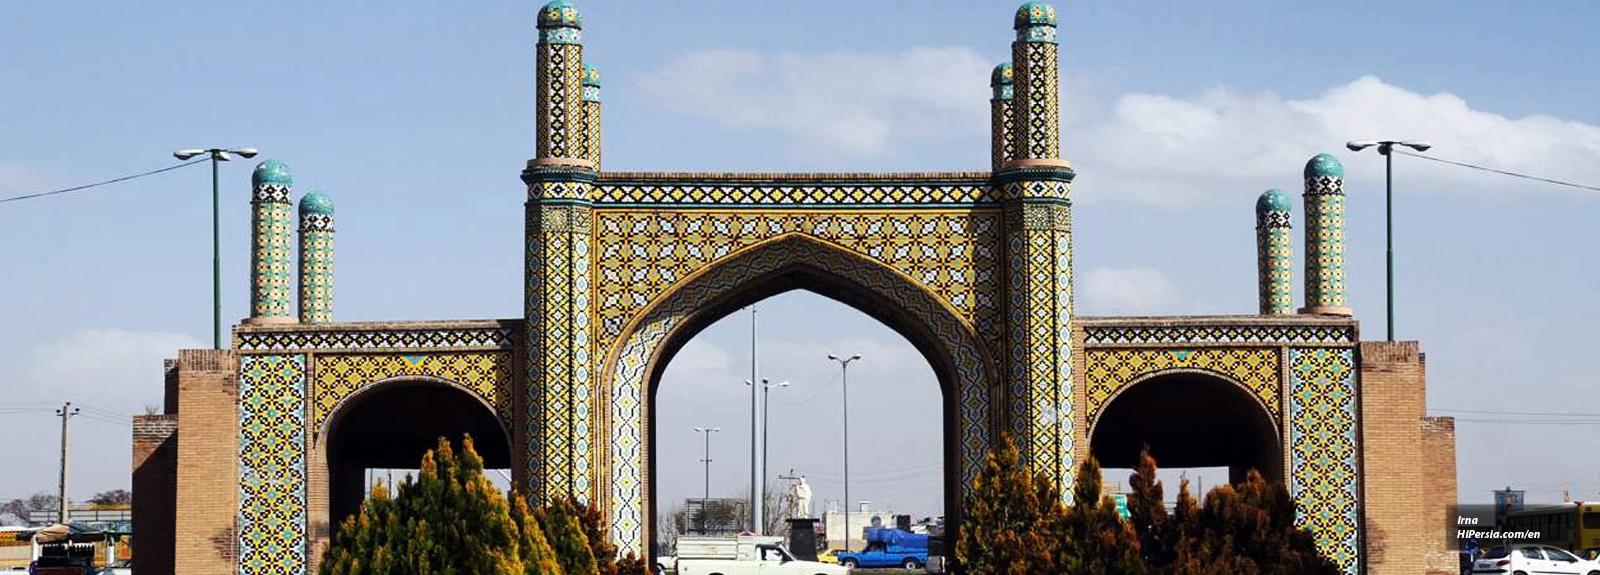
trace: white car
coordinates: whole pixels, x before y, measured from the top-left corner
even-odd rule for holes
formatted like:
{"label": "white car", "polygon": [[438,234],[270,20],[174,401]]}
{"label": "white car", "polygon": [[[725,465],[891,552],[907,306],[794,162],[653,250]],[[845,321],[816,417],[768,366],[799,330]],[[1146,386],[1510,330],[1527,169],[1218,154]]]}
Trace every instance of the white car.
{"label": "white car", "polygon": [[1572,575],[1600,575],[1600,562],[1584,560],[1566,551],[1550,545],[1518,544],[1505,547],[1488,549],[1484,557],[1475,561],[1471,572],[1475,574],[1542,575],[1549,574]]}

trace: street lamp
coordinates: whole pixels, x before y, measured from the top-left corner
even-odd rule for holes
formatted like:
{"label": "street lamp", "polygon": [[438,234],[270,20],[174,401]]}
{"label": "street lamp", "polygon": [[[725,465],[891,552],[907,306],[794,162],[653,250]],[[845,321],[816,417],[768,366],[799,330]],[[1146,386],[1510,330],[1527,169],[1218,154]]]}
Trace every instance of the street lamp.
{"label": "street lamp", "polygon": [[212,197],[213,219],[213,283],[214,307],[213,312],[214,326],[214,349],[222,349],[220,286],[220,253],[219,210],[218,201],[219,191],[218,162],[231,160],[230,154],[236,154],[247,159],[255,157],[258,153],[258,149],[245,147],[233,149],[216,148],[206,149],[184,149],[176,151],[173,155],[180,160],[188,160],[202,154],[208,154],[211,160],[213,192]]}
{"label": "street lamp", "polygon": [[1392,224],[1392,148],[1397,145],[1407,147],[1423,153],[1432,147],[1432,143],[1424,141],[1357,140],[1347,142],[1346,146],[1349,150],[1358,152],[1376,145],[1379,154],[1385,156],[1386,172],[1386,245],[1387,315],[1387,341],[1394,341],[1394,266]]}
{"label": "street lamp", "polygon": [[694,431],[703,433],[705,437],[705,456],[702,460],[705,467],[705,488],[700,509],[700,527],[702,535],[706,532],[705,520],[707,509],[707,502],[709,499],[709,465],[712,460],[709,454],[709,448],[710,434],[721,431],[721,427],[695,427]]}
{"label": "street lamp", "polygon": [[[772,382],[766,378],[762,378],[762,406],[761,429],[761,451],[760,474],[761,478],[760,495],[763,505],[763,512],[765,512],[767,467],[769,453],[768,448],[768,430],[770,407],[770,388],[775,387],[786,387],[790,385],[790,381]],[[761,519],[761,525],[765,527],[765,518],[764,515]],[[751,380],[746,380],[745,385],[752,385]]]}
{"label": "street lamp", "polygon": [[861,355],[852,355],[851,357],[842,359],[830,353],[828,359],[838,362],[841,368],[843,419],[843,437],[844,513],[844,544],[846,552],[850,552],[849,535],[850,537],[849,518],[851,505],[848,488],[849,483],[848,432],[848,363],[861,359]]}

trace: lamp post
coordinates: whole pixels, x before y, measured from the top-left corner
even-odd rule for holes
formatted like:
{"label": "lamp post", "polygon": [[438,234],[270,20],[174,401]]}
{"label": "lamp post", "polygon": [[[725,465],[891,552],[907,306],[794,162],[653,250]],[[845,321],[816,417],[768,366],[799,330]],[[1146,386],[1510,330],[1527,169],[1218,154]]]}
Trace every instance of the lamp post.
{"label": "lamp post", "polygon": [[[757,389],[752,384],[750,400],[751,429],[750,448],[751,453],[749,503],[748,501],[750,531],[758,535],[762,534],[761,526],[764,516],[763,501],[760,497],[761,483],[759,460],[765,454],[757,451],[763,447],[758,444],[757,431],[758,421],[758,398]],[[750,305],[751,316],[751,375],[747,381],[758,381],[758,353],[757,338],[758,318],[756,305]]]}
{"label": "lamp post", "polygon": [[849,484],[848,431],[848,364],[862,358],[859,354],[843,359],[831,354],[827,358],[837,362],[841,365],[843,429],[844,520],[844,544],[846,552],[850,552],[849,535],[850,537],[849,518],[851,505],[848,488]]}
{"label": "lamp post", "polygon": [[233,149],[212,148],[208,149],[185,149],[174,152],[174,156],[180,160],[187,160],[204,153],[209,155],[212,167],[213,257],[213,294],[214,298],[213,313],[214,349],[222,349],[220,287],[220,245],[219,216],[219,179],[218,162],[231,160],[230,154],[236,154],[247,159],[255,157],[259,152],[254,148],[239,148]]}
{"label": "lamp post", "polygon": [[1419,152],[1423,152],[1431,148],[1432,144],[1425,141],[1357,140],[1346,143],[1349,150],[1358,152],[1375,145],[1379,154],[1385,157],[1386,171],[1386,285],[1387,315],[1387,341],[1394,341],[1394,260],[1392,226],[1392,148],[1397,145],[1411,148]]}
{"label": "lamp post", "polygon": [[706,530],[705,519],[707,511],[707,503],[709,499],[709,465],[712,460],[709,454],[709,448],[710,434],[721,431],[721,427],[695,427],[694,431],[703,433],[705,437],[705,455],[702,461],[705,467],[705,478],[704,491],[702,501],[700,508],[700,525],[701,535],[705,534]]}
{"label": "lamp post", "polygon": [[[761,448],[760,476],[761,478],[760,497],[763,503],[763,511],[765,511],[767,466],[768,460],[768,429],[770,409],[770,388],[775,387],[786,387],[790,385],[790,381],[772,382],[766,378],[762,378]],[[764,515],[761,519],[761,526],[766,527]],[[745,380],[746,385],[752,385],[751,380]]]}

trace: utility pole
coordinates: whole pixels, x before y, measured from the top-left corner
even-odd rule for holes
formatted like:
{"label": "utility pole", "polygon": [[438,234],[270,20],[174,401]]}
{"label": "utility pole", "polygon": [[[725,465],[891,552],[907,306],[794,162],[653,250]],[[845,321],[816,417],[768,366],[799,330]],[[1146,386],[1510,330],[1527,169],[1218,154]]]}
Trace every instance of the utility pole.
{"label": "utility pole", "polygon": [[65,402],[62,407],[55,412],[61,419],[60,462],[58,500],[59,498],[58,523],[64,524],[68,522],[69,516],[68,491],[68,422],[71,417],[77,415],[80,409],[71,407],[71,402]]}
{"label": "utility pole", "polygon": [[843,453],[844,489],[844,546],[846,552],[850,552],[850,540],[849,519],[851,511],[851,503],[849,495],[848,418],[848,364],[862,358],[858,353],[848,358],[841,358],[830,353],[828,359],[839,363],[841,368],[842,394]]}
{"label": "utility pole", "polygon": [[753,304],[749,307],[751,311],[751,375],[749,379],[751,386],[751,452],[749,520],[752,532],[758,535],[763,534],[762,524],[764,517],[763,503],[762,498],[764,493],[761,474],[762,456],[758,442],[758,391],[753,382],[761,381],[758,376],[757,317],[757,306]]}
{"label": "utility pole", "polygon": [[721,427],[695,427],[694,431],[703,433],[705,437],[705,457],[701,460],[705,466],[705,480],[704,493],[700,507],[700,529],[702,535],[706,533],[706,525],[707,503],[709,500],[709,465],[712,460],[709,453],[710,434],[721,431]]}

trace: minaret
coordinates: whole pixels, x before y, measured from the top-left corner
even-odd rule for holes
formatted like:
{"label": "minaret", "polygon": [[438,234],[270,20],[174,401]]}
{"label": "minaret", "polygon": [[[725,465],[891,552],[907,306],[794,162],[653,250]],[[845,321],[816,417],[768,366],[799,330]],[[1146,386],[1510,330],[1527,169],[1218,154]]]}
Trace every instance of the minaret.
{"label": "minaret", "polygon": [[[582,16],[568,0],[553,0],[538,11],[537,82],[538,129],[536,158],[529,160],[520,177],[526,186],[525,221],[525,347],[524,428],[518,429],[517,482],[525,487],[535,505],[571,496],[583,502],[594,501],[592,434],[597,425],[591,360],[597,356],[591,332],[594,315],[590,293],[592,262],[591,192],[597,159],[587,144],[581,35]],[[642,509],[612,509],[613,525],[639,525],[644,521]],[[644,554],[638,541],[617,541],[626,550]],[[632,532],[619,527],[613,534]]]}
{"label": "minaret", "polygon": [[1052,6],[1038,2],[1029,2],[1016,11],[1014,23],[1016,38],[1012,45],[1012,65],[1015,70],[1014,127],[1017,165],[1066,165],[1061,161],[1058,106],[1059,49],[1057,43],[1057,12]]}
{"label": "minaret", "polygon": [[245,324],[295,323],[291,309],[292,269],[291,241],[293,221],[291,213],[292,178],[286,165],[274,158],[259,163],[252,175],[252,222],[251,313]]}
{"label": "minaret", "polygon": [[601,170],[601,123],[600,78],[597,70],[586,63],[583,67],[583,106],[584,110],[587,159],[591,162],[593,169],[597,172]]}
{"label": "minaret", "polygon": [[553,0],[538,12],[537,22],[539,37],[537,45],[537,152],[535,162],[544,165],[564,165],[588,168],[594,167],[587,157],[582,98],[583,70],[581,36],[581,16],[575,7],[565,0]]}
{"label": "minaret", "polygon": [[1305,242],[1306,246],[1305,305],[1301,313],[1352,316],[1352,310],[1346,306],[1344,259],[1344,215],[1343,168],[1341,163],[1330,154],[1322,153],[1310,159],[1304,169]]}
{"label": "minaret", "polygon": [[1293,287],[1293,271],[1291,210],[1287,194],[1277,189],[1269,189],[1260,195],[1255,205],[1258,258],[1258,280],[1259,314],[1264,315],[1294,314]]}
{"label": "minaret", "polygon": [[314,190],[301,198],[299,205],[300,228],[299,251],[299,321],[304,324],[328,323],[332,321],[333,301],[334,231],[334,207],[330,197],[319,190]]}
{"label": "minaret", "polygon": [[1013,114],[1013,68],[1009,61],[996,66],[991,75],[992,96],[991,101],[991,136],[992,157],[991,170],[997,172],[1015,157]]}
{"label": "minaret", "polygon": [[1014,156],[991,179],[1004,204],[1007,315],[1005,372],[1010,430],[1031,470],[1058,483],[1065,501],[1070,503],[1076,446],[1082,445],[1082,417],[1073,407],[1073,311],[1070,184],[1075,175],[1068,162],[1060,158],[1057,100],[1059,56],[1056,41],[1057,11],[1050,6],[1033,1],[1018,8],[1014,22],[1016,38],[1012,46],[1013,87],[1012,112]]}

